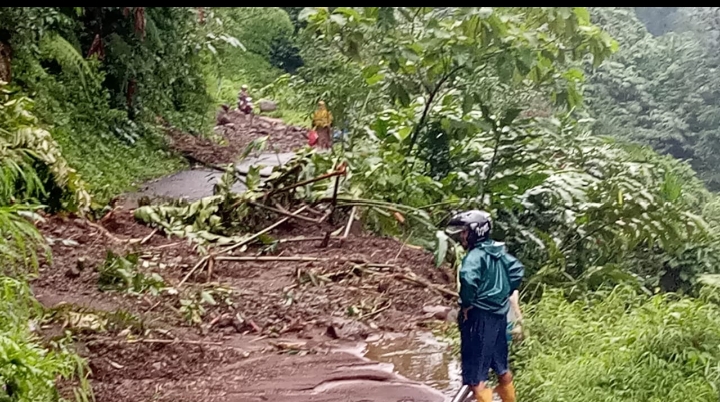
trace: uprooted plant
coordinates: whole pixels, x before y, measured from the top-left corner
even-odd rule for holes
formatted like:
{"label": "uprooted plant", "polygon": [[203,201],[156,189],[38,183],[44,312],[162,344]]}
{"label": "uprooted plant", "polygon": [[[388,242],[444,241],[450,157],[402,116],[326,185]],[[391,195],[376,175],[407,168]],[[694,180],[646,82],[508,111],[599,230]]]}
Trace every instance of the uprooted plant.
{"label": "uprooted plant", "polygon": [[100,290],[118,290],[125,291],[132,294],[140,294],[148,291],[154,295],[159,294],[162,289],[166,287],[163,279],[158,273],[152,273],[147,275],[137,270],[137,266],[139,259],[138,254],[129,254],[125,256],[120,256],[111,251],[107,251],[106,260],[97,269],[99,274],[98,283]]}

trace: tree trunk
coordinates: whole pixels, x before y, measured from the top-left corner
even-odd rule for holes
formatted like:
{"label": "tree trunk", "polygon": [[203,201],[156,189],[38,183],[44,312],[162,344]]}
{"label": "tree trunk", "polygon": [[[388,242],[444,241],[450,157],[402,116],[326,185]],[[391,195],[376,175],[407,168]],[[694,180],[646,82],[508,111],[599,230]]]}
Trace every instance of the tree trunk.
{"label": "tree trunk", "polygon": [[11,64],[12,50],[9,44],[4,42],[0,42],[0,80],[8,83],[12,80],[11,68]]}

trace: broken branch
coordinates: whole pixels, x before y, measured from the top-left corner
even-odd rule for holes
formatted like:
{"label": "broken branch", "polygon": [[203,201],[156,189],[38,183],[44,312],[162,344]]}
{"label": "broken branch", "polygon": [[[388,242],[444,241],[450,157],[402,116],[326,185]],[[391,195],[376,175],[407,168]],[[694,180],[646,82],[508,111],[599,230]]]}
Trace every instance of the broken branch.
{"label": "broken branch", "polygon": [[141,246],[142,245],[146,243],[157,233],[158,229],[156,228],[147,236],[140,241]]}
{"label": "broken branch", "polygon": [[131,339],[125,340],[109,339],[101,338],[88,341],[87,344],[98,343],[125,343],[129,344],[136,343],[169,344],[190,344],[195,345],[218,346],[224,345],[220,342],[198,341],[189,340],[173,339],[153,339],[149,338],[141,339]]}
{"label": "broken branch", "polygon": [[259,262],[280,261],[326,261],[329,259],[323,258],[313,257],[291,256],[287,257],[259,256],[250,256],[246,257],[236,256],[218,256],[214,258],[218,261],[255,261]]}
{"label": "broken branch", "polygon": [[345,170],[341,171],[336,171],[329,173],[324,174],[320,176],[302,181],[289,186],[274,190],[273,190],[267,195],[272,197],[272,195],[290,190],[294,188],[299,187],[315,182],[332,177],[336,176],[345,175]]}
{"label": "broken branch", "polygon": [[367,314],[362,315],[357,319],[365,319],[373,317],[386,310],[390,308],[393,302],[389,301],[388,301],[387,305],[381,308],[375,310]]}
{"label": "broken branch", "polygon": [[343,235],[342,238],[345,239],[348,237],[354,218],[357,206],[353,206],[351,210],[350,216]]}
{"label": "broken branch", "polygon": [[[225,254],[233,250],[249,243],[266,233],[277,227],[285,222],[290,219],[290,217],[286,217],[269,226],[245,240],[221,250],[218,254]],[[307,208],[306,206],[303,206],[290,215],[295,216]]]}
{"label": "broken branch", "polygon": [[458,297],[458,293],[447,289],[438,285],[431,283],[412,274],[411,275],[399,273],[392,275],[397,279],[409,281],[436,291],[444,295],[452,297]]}
{"label": "broken branch", "polygon": [[206,256],[200,259],[200,260],[188,273],[180,282],[177,286],[178,290],[187,280],[196,270],[207,262],[210,257]]}
{"label": "broken branch", "polygon": [[323,221],[310,218],[303,216],[297,214],[299,213],[289,213],[276,208],[257,203],[253,202],[248,202],[249,205],[261,208],[283,215],[287,216],[288,218],[292,218],[306,221],[315,224],[319,224]]}

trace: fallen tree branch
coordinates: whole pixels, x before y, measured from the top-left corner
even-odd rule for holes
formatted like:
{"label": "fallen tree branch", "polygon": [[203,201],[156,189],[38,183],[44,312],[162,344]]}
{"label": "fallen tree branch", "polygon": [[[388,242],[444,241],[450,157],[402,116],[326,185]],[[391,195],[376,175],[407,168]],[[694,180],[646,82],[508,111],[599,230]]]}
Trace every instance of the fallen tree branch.
{"label": "fallen tree branch", "polygon": [[286,257],[276,256],[278,257],[270,256],[249,256],[245,257],[239,256],[218,256],[214,258],[218,261],[251,261],[262,262],[285,261],[327,261],[330,259],[324,258],[312,257],[292,256]]}
{"label": "fallen tree branch", "polygon": [[[289,220],[291,216],[288,216],[267,227],[259,232],[258,232],[247,239],[240,242],[234,245],[228,247],[222,250],[218,254],[226,254],[231,251],[235,249],[243,246],[255,240],[259,237],[277,227]],[[293,216],[298,214],[307,208],[306,206],[303,206],[290,215]]]}
{"label": "fallen tree branch", "polygon": [[336,171],[329,173],[327,173],[317,177],[298,182],[289,186],[273,190],[268,193],[268,196],[270,196],[283,192],[315,182],[332,177],[337,176],[344,175],[346,171],[342,170],[343,171]]}
{"label": "fallen tree branch", "polygon": [[350,216],[343,235],[342,238],[347,240],[354,218],[357,206],[353,206],[351,210]]}
{"label": "fallen tree branch", "polygon": [[194,272],[199,268],[206,263],[210,257],[211,256],[206,256],[202,258],[201,258],[198,262],[187,274],[180,282],[177,286],[178,289],[182,288],[181,287]]}
{"label": "fallen tree branch", "polygon": [[248,205],[261,208],[286,216],[290,219],[297,219],[309,222],[315,224],[321,224],[323,220],[314,219],[299,215],[297,213],[292,213],[286,212],[276,208],[257,203],[253,202],[248,202]]}
{"label": "fallen tree branch", "polygon": [[217,346],[221,346],[224,344],[220,342],[200,341],[187,340],[175,339],[154,339],[150,338],[138,339],[131,339],[121,340],[109,338],[99,338],[88,341],[87,344],[100,343],[124,343],[128,344],[139,343],[164,344],[190,344],[194,345]]}
{"label": "fallen tree branch", "polygon": [[458,297],[458,293],[450,290],[438,285],[429,282],[429,281],[419,278],[413,274],[409,274],[397,273],[391,276],[395,277],[393,278],[409,281],[425,287],[436,291],[444,295],[451,297]]}

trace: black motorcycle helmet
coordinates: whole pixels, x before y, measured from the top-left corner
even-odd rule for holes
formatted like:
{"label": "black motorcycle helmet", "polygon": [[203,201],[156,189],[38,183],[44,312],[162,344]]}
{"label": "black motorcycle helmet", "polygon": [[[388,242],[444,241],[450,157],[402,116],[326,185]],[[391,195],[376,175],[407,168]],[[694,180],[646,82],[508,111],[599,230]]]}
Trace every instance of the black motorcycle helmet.
{"label": "black motorcycle helmet", "polygon": [[490,238],[492,227],[492,220],[490,214],[484,211],[478,210],[470,210],[455,214],[448,222],[445,232],[454,240],[460,242],[460,236],[463,230],[468,229],[467,246],[468,251],[473,248],[478,244]]}

